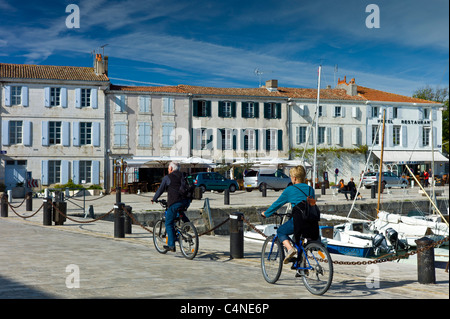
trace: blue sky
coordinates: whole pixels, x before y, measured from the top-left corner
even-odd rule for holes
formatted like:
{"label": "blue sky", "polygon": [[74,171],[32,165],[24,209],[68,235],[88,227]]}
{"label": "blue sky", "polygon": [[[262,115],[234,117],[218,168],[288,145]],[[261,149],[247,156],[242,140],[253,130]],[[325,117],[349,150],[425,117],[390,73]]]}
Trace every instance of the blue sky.
{"label": "blue sky", "polygon": [[[183,84],[222,87],[258,87],[260,78],[255,75],[255,69],[260,69],[262,82],[277,78],[280,86],[316,88],[317,84],[317,71],[319,63],[323,65],[322,87],[334,86],[337,78],[354,78],[359,85],[405,95],[412,95],[413,91],[426,85],[445,87],[449,81],[449,0],[443,0],[316,0],[205,1],[201,0],[140,0],[120,1],[112,0],[24,1],[0,0],[0,62],[57,65],[92,66],[92,50],[101,51],[100,47],[106,43],[105,54],[109,56],[109,76],[114,84],[135,85],[172,85]],[[65,9],[68,4],[77,4],[80,10],[80,28],[67,29]],[[365,12],[368,4],[376,4],[380,11],[380,28],[366,28],[366,19],[371,13]]]}

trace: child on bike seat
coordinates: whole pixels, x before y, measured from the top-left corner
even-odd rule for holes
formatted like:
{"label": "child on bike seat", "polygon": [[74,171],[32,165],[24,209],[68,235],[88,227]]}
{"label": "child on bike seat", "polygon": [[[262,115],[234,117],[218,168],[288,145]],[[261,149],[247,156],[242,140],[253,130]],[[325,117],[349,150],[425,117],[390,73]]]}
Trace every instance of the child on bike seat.
{"label": "child on bike seat", "polygon": [[[306,194],[310,194],[314,199],[315,197],[314,189],[310,186],[306,184],[306,171],[304,167],[300,165],[290,169],[290,177],[293,185],[287,187],[279,197],[266,211],[260,214],[264,217],[269,217],[281,207],[287,203],[291,203],[293,207],[302,201],[307,199]],[[288,252],[284,261],[286,265],[297,253],[297,251],[291,244],[288,236],[294,234],[294,226],[293,219],[291,218],[277,229],[277,234],[280,240]]]}

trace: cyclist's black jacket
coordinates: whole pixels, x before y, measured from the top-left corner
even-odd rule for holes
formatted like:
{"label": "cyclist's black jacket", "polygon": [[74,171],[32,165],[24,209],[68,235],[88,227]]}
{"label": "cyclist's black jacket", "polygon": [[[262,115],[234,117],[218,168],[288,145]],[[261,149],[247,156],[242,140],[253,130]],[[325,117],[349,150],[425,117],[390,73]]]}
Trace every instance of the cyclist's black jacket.
{"label": "cyclist's black jacket", "polygon": [[158,189],[153,198],[154,201],[160,197],[164,191],[167,191],[168,195],[167,203],[167,207],[169,207],[175,203],[183,200],[184,199],[180,193],[181,179],[182,181],[183,175],[179,170],[173,172],[165,176],[164,177],[159,188]]}

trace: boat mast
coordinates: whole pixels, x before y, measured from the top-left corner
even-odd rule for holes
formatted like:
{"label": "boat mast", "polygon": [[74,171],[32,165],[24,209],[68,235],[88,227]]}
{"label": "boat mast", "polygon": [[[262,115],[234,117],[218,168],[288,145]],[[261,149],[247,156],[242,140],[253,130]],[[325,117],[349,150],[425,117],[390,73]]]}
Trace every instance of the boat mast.
{"label": "boat mast", "polygon": [[316,114],[315,118],[316,118],[315,126],[314,141],[314,154],[313,175],[313,189],[315,189],[315,179],[317,171],[316,163],[317,161],[317,149],[318,129],[318,120],[319,116],[318,116],[320,96],[321,73],[321,67],[323,66],[319,65],[318,74],[318,84],[317,97]]}
{"label": "boat mast", "polygon": [[383,174],[383,158],[384,148],[385,128],[385,117],[386,111],[384,107],[383,109],[383,113],[382,132],[381,151],[380,160],[379,174],[378,181],[378,191],[377,210],[377,218],[378,216],[380,204],[380,197],[382,183],[381,181]]}

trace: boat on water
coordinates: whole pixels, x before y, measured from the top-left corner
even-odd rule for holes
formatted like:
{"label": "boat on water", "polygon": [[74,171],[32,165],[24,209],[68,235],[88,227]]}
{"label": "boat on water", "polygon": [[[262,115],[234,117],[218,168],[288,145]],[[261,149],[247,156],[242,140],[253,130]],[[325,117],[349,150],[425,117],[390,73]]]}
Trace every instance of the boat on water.
{"label": "boat on water", "polygon": [[[391,228],[398,232],[400,239],[404,240],[411,247],[416,247],[416,240],[425,236],[435,241],[441,240],[449,236],[449,228],[447,224],[441,221],[441,217],[439,215],[411,216],[407,216],[383,211],[378,212],[378,218],[372,223],[371,228],[374,230],[382,231],[386,229]],[[442,244],[448,246],[448,241]]]}

